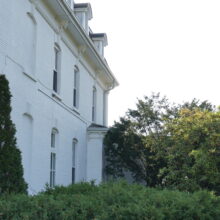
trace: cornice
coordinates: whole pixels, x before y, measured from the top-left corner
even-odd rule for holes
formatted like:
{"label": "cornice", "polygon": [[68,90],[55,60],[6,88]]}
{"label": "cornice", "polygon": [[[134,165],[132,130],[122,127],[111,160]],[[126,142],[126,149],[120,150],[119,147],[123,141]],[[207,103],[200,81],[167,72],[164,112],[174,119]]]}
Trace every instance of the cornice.
{"label": "cornice", "polygon": [[105,78],[107,84],[110,84],[111,89],[119,85],[117,80],[104,59],[99,54],[95,47],[94,43],[86,33],[82,26],[79,23],[74,13],[63,0],[31,0],[29,1],[33,1],[36,6],[37,8],[37,6],[36,2],[40,1],[44,2],[52,8],[59,16],[58,21],[60,18],[61,24],[65,24],[63,29],[68,29],[74,38],[77,38],[78,42],[78,45],[80,52],[87,56],[93,64],[96,68],[100,72],[104,75],[102,75],[102,80]]}

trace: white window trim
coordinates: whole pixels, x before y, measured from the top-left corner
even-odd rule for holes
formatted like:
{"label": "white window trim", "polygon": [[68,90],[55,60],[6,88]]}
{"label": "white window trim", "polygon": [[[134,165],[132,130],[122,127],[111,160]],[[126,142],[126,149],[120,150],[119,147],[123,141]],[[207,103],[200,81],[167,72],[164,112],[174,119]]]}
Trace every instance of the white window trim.
{"label": "white window trim", "polygon": [[51,148],[55,149],[57,147],[58,137],[58,130],[54,128],[53,128],[51,132]]}
{"label": "white window trim", "polygon": [[51,151],[50,158],[50,187],[54,187],[56,183],[55,184],[56,174],[56,153],[52,152]]}
{"label": "white window trim", "polygon": [[73,93],[73,108],[78,109],[79,107],[79,85],[80,79],[79,81],[80,73],[79,68],[76,66],[74,66],[74,78]]}
{"label": "white window trim", "polygon": [[96,122],[96,118],[97,104],[97,90],[95,86],[94,85],[92,92],[92,122]]}
{"label": "white window trim", "polygon": [[58,44],[56,43],[55,42],[54,49],[54,59],[53,76],[53,92],[57,93],[58,95],[60,92],[60,86],[61,82],[60,84],[61,78],[61,50]]}
{"label": "white window trim", "polygon": [[72,141],[72,184],[76,183],[76,166],[77,162],[76,164],[77,158],[77,148],[78,140],[74,138]]}
{"label": "white window trim", "polygon": [[58,133],[59,133],[57,129],[56,128],[52,128],[51,133],[51,139],[50,146],[51,150],[50,157],[50,174],[49,183],[50,187],[54,187],[56,183],[56,164],[57,156],[56,152],[58,147]]}

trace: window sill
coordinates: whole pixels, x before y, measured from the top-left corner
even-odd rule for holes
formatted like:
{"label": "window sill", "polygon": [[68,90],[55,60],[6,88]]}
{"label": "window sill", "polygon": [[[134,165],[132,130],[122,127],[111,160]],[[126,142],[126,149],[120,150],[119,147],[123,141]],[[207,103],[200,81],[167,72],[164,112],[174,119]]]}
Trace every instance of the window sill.
{"label": "window sill", "polygon": [[57,93],[53,91],[52,93],[52,97],[58,100],[58,101],[62,101],[61,97],[60,97],[58,93],[57,95]]}
{"label": "window sill", "polygon": [[72,107],[72,111],[78,114],[79,115],[80,115],[79,111],[76,107]]}

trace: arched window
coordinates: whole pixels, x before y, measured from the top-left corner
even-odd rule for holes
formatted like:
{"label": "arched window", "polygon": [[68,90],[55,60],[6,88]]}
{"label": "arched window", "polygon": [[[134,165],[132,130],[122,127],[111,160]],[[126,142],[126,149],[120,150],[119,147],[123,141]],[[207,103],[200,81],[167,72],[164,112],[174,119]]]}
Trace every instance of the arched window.
{"label": "arched window", "polygon": [[73,94],[73,107],[78,108],[79,106],[79,69],[76,65],[74,68],[74,79]]}
{"label": "arched window", "polygon": [[55,148],[57,144],[57,140],[58,130],[54,128],[53,128],[51,132],[51,148]]}
{"label": "arched window", "polygon": [[26,58],[25,69],[27,74],[35,75],[36,57],[36,53],[37,35],[37,24],[35,19],[32,13],[28,12],[27,14],[28,19],[26,23],[26,29],[24,38],[25,42],[25,50],[26,50],[24,54]]}
{"label": "arched window", "polygon": [[61,72],[60,74],[61,68],[61,50],[58,44],[55,44],[54,49],[54,62],[53,79],[53,91],[57,93],[61,92],[60,91],[60,84]]}
{"label": "arched window", "polygon": [[95,122],[96,118],[96,103],[97,95],[97,91],[95,87],[93,87],[92,98],[92,121]]}
{"label": "arched window", "polygon": [[50,163],[50,187],[54,187],[55,185],[56,168],[56,153],[51,152]]}
{"label": "arched window", "polygon": [[72,184],[76,183],[75,182],[76,170],[76,153],[78,140],[77,139],[73,139],[72,144]]}
{"label": "arched window", "polygon": [[56,172],[56,155],[55,150],[57,146],[58,140],[58,130],[54,128],[53,128],[51,132],[51,145],[52,151],[50,155],[50,187],[54,187],[55,186]]}

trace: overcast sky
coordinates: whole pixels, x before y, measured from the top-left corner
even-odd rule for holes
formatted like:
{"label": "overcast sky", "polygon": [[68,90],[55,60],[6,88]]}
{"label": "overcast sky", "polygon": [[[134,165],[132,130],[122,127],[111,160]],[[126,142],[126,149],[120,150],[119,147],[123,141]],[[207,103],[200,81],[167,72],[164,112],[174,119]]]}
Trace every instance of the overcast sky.
{"label": "overcast sky", "polygon": [[[112,70],[121,85],[112,91],[109,98],[109,124],[111,125],[113,121],[124,115],[128,108],[134,108],[137,98],[143,98],[144,95],[149,95],[153,92],[159,92],[169,98],[171,102],[181,103],[183,100],[188,101],[194,98],[202,100],[208,100],[216,105],[220,105],[220,26],[220,0],[137,0],[133,1],[125,0],[89,0],[93,10],[93,19],[89,22],[93,32],[107,32],[109,45],[105,50],[105,56]],[[86,2],[81,0],[76,0],[76,3]]]}

